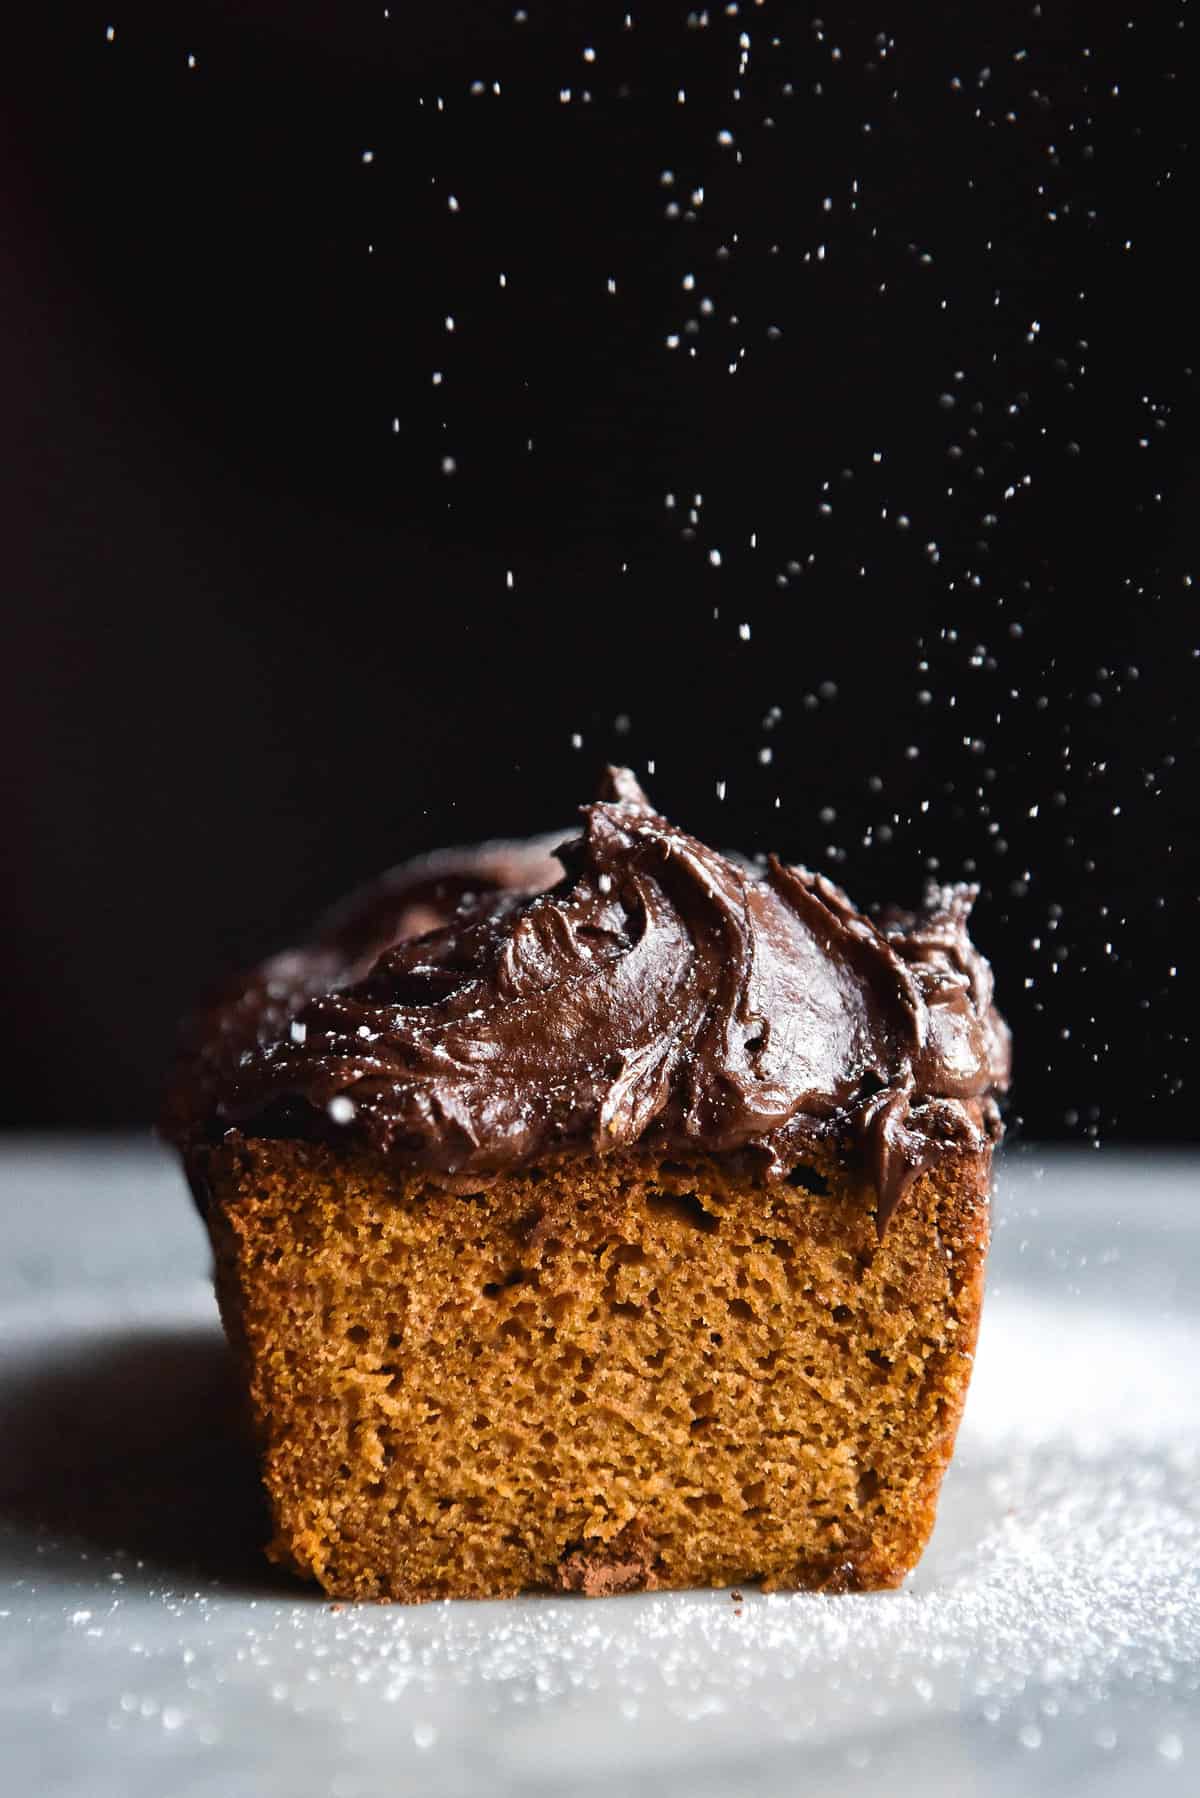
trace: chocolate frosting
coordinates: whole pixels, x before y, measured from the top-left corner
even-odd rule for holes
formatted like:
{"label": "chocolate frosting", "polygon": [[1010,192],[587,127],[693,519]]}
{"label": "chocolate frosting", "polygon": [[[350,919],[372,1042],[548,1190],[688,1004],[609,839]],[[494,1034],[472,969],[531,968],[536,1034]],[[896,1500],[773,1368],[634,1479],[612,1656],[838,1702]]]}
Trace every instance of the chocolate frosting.
{"label": "chocolate frosting", "polygon": [[563,1150],[609,1153],[638,1143],[665,1152],[754,1152],[772,1177],[787,1177],[817,1141],[833,1139],[860,1155],[883,1225],[917,1172],[999,1130],[994,1098],[1009,1082],[1009,1033],[993,1006],[991,972],[966,933],[974,888],[932,888],[920,914],[891,912],[874,924],[830,881],[772,858],[762,872],[704,846],[655,812],[629,770],[609,770],[598,802],[583,808],[583,833],[557,849],[566,877],[542,892],[554,874],[546,840],[409,865],[329,919],[309,947],[277,958],[229,991],[198,1019],[167,1111],[166,1131],[185,1149],[232,1126],[257,1134],[312,1134],[361,1143],[455,1186],[470,1186]]}

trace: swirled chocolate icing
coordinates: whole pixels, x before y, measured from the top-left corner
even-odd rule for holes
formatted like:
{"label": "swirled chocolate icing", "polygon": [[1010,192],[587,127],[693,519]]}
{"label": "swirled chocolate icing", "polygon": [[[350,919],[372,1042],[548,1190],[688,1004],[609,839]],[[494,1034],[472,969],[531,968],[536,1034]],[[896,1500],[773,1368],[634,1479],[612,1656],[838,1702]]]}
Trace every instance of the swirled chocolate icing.
{"label": "swirled chocolate icing", "polygon": [[637,1143],[665,1151],[755,1152],[771,1176],[786,1177],[818,1140],[834,1139],[860,1158],[877,1195],[881,1227],[916,1173],[958,1148],[979,1146],[999,1129],[994,1097],[1008,1085],[1009,1033],[993,1006],[991,972],[966,933],[973,888],[932,888],[923,911],[868,920],[832,882],[772,858],[761,873],[696,841],[655,812],[630,772],[610,769],[599,800],[583,809],[583,833],[556,849],[566,876],[557,882],[547,840],[411,864],[328,920],[310,947],[284,954],[229,990],[194,1023],[164,1127],[184,1150],[233,1126],[252,1134],[310,1134],[364,1145],[453,1185],[471,1186],[557,1151],[608,1153]]}

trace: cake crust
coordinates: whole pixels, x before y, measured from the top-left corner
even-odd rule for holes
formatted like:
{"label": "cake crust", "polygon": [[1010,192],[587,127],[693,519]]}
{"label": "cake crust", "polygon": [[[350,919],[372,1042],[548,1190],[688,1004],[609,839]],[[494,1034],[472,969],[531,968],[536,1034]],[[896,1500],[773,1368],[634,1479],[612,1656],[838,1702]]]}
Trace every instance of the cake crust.
{"label": "cake crust", "polygon": [[790,1182],[768,1178],[749,1156],[666,1158],[637,1149],[596,1161],[562,1156],[468,1194],[447,1191],[373,1153],[234,1135],[208,1153],[205,1170],[222,1312],[248,1381],[274,1526],[270,1555],[339,1597],[416,1601],[558,1589],[589,1594],[748,1582],[839,1591],[894,1587],[917,1560],[928,1536],[969,1380],[982,1294],[990,1149],[947,1158],[913,1183],[881,1237],[872,1193],[833,1148],[819,1149]]}

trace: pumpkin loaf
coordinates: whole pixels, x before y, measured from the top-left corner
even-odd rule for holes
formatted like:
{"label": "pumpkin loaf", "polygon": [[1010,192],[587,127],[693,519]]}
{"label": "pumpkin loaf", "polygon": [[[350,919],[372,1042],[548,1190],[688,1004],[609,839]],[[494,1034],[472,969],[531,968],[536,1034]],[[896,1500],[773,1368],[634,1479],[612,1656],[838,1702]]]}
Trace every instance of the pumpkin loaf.
{"label": "pumpkin loaf", "polygon": [[774,860],[760,870],[704,846],[657,815],[629,771],[612,771],[572,841],[497,846],[409,864],[326,921],[309,945],[232,984],[190,1026],[165,1113],[213,1239],[222,1319],[245,1374],[275,1530],[268,1554],[342,1598],[490,1597],[533,1589],[603,1593],[760,1580],[767,1587],[870,1589],[897,1585],[925,1546],[971,1373],[988,1237],[990,1166],[1010,1057],[987,966],[966,935],[972,889],[936,888],[921,913],[865,918],[828,880]]}

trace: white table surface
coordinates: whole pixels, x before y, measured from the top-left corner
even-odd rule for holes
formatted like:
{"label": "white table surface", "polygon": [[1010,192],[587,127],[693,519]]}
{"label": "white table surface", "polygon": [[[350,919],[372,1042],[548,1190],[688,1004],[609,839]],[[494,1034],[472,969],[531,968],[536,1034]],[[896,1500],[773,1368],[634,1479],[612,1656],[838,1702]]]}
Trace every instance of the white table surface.
{"label": "white table surface", "polygon": [[147,1141],[10,1142],[0,1164],[0,1788],[7,1798],[256,1798],[652,1794],[657,1798],[904,1793],[965,1798],[1029,1792],[1120,1798],[1200,1790],[1200,1156],[1009,1149],[1000,1175],[991,1274],[977,1370],[935,1537],[920,1568],[900,1593],[865,1596],[679,1594],[396,1607],[336,1606],[260,1561],[255,1477],[237,1433],[202,1232],[169,1158]]}

